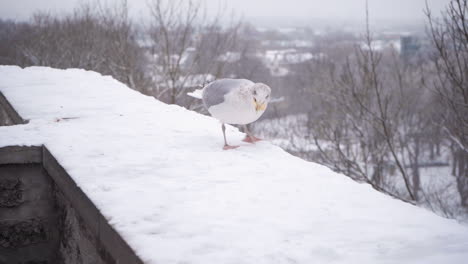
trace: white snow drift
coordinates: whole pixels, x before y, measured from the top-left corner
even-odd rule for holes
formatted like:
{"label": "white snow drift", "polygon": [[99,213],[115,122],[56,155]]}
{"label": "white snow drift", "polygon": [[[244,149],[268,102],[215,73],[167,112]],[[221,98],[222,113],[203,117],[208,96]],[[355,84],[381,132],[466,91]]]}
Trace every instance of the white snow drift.
{"label": "white snow drift", "polygon": [[[383,195],[364,184],[359,184],[322,166],[301,160],[266,142],[250,145],[244,144],[237,150],[223,151],[220,127],[216,120],[173,105],[167,105],[132,90],[112,78],[83,70],[60,70],[37,67],[23,69],[11,66],[1,66],[0,71],[0,89],[23,118],[30,120],[28,124],[0,128],[0,147],[15,145],[45,145],[141,258],[148,263],[250,263],[255,264],[270,263],[468,263],[468,228],[452,220],[442,218],[428,211]],[[229,133],[233,144],[239,143],[243,135],[231,127]]]}

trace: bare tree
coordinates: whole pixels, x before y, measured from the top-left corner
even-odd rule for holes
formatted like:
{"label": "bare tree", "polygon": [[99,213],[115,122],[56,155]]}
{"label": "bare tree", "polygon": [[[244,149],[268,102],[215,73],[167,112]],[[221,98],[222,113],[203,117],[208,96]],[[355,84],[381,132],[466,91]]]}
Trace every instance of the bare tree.
{"label": "bare tree", "polygon": [[[418,182],[417,173],[412,183],[401,154],[403,149],[398,140],[399,129],[403,106],[403,90],[398,91],[394,85],[388,85],[394,80],[385,80],[386,74],[382,64],[382,54],[374,50],[370,31],[368,25],[364,46],[359,46],[354,57],[347,59],[346,63],[336,69],[332,67],[330,75],[332,84],[335,91],[332,95],[332,106],[337,107],[335,111],[337,115],[333,118],[326,117],[319,122],[319,128],[312,129],[315,142],[325,162],[333,165],[335,169],[371,184],[374,188],[391,193],[404,199],[417,200]],[[391,167],[395,168],[402,178],[406,191],[406,195],[397,193],[385,186],[384,175]],[[323,147],[323,135],[326,140],[328,147]]]}
{"label": "bare tree", "polygon": [[463,206],[468,207],[468,22],[467,18],[468,14],[468,0],[451,0],[447,8],[443,13],[440,19],[435,18],[431,13],[427,4],[426,13],[429,24],[429,32],[435,51],[433,58],[433,63],[435,67],[436,81],[432,83],[432,89],[435,93],[438,102],[440,106],[440,112],[436,113],[441,121],[441,126],[446,134],[453,143],[454,163],[456,165],[455,174],[457,178],[457,183]]}
{"label": "bare tree", "polygon": [[194,101],[185,96],[186,88],[192,88],[196,85],[202,85],[214,78],[222,76],[226,61],[220,60],[219,57],[235,47],[239,23],[231,21],[229,25],[223,27],[220,14],[209,20],[200,2],[177,0],[179,1],[171,1],[155,0],[148,3],[151,14],[151,20],[148,31],[150,37],[153,43],[152,54],[154,65],[153,69],[155,85],[154,96],[172,104],[179,104],[194,108]]}
{"label": "bare tree", "polygon": [[113,6],[105,6],[99,2],[93,5],[87,4],[82,5],[75,9],[72,14],[61,16],[55,16],[45,13],[36,13],[29,24],[23,26],[18,30],[15,48],[20,57],[15,59],[17,64],[24,66],[36,65],[60,68],[80,68],[96,71],[106,75],[111,75],[115,78],[125,83],[132,88],[144,92],[148,88],[149,83],[144,70],[146,64],[143,51],[138,45],[137,41],[138,33],[128,15],[127,1],[121,1]]}

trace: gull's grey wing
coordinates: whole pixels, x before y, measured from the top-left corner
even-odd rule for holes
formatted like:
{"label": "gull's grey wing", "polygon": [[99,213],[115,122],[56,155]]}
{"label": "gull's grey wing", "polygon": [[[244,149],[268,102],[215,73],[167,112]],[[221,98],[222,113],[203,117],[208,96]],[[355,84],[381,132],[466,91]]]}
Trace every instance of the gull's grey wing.
{"label": "gull's grey wing", "polygon": [[254,84],[252,81],[244,79],[220,79],[215,81],[214,81],[207,85],[203,90],[203,101],[207,109],[212,106],[217,105],[224,102],[224,96],[228,93],[235,89],[245,85],[249,85]]}

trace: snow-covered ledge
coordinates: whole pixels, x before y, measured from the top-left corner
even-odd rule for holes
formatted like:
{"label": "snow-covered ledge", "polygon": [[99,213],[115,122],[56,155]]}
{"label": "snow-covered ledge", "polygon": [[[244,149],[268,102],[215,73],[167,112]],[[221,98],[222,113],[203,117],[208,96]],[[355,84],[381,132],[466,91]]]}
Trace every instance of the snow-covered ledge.
{"label": "snow-covered ledge", "polygon": [[[29,120],[28,124],[0,127],[0,148],[11,146],[44,146],[111,225],[145,263],[409,263],[465,263],[468,258],[468,228],[452,220],[442,218],[424,209],[399,201],[373,190],[370,186],[357,183],[322,166],[301,160],[266,142],[253,145],[242,145],[239,149],[223,152],[220,126],[216,120],[172,105],[167,105],[132,90],[110,77],[83,70],[60,70],[36,67],[23,69],[12,66],[1,66],[0,71],[0,90],[23,119]],[[243,135],[231,127],[228,132],[233,144],[239,143]]]}

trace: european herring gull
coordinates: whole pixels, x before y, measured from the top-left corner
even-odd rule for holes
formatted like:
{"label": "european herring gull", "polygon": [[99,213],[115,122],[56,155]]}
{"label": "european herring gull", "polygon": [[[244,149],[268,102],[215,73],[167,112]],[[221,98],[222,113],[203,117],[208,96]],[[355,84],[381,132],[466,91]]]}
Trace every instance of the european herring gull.
{"label": "european herring gull", "polygon": [[222,129],[224,140],[224,145],[223,150],[236,148],[239,146],[232,146],[227,143],[225,129],[225,124],[236,124],[243,125],[246,133],[245,142],[253,143],[259,140],[249,132],[246,125],[255,121],[265,112],[270,98],[271,88],[262,83],[255,83],[249,80],[243,79],[220,79],[210,83],[203,88],[188,94],[191,96],[202,99],[205,106],[210,114],[222,123]]}

